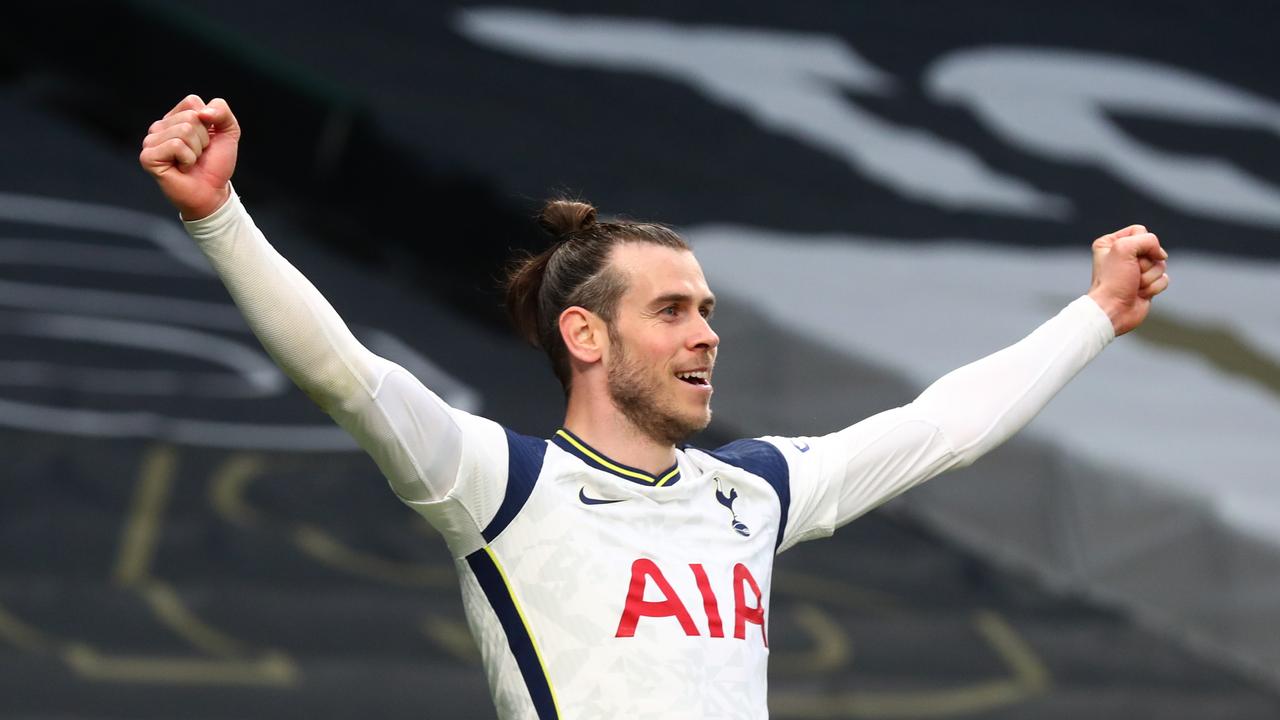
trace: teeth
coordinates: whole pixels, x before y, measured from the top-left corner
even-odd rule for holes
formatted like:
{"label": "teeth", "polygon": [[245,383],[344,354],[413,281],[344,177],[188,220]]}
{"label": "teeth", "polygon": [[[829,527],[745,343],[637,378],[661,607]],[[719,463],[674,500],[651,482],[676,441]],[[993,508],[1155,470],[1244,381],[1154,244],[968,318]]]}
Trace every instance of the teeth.
{"label": "teeth", "polygon": [[683,379],[700,379],[705,381],[709,379],[709,372],[704,370],[705,371],[690,371],[677,373],[677,377]]}

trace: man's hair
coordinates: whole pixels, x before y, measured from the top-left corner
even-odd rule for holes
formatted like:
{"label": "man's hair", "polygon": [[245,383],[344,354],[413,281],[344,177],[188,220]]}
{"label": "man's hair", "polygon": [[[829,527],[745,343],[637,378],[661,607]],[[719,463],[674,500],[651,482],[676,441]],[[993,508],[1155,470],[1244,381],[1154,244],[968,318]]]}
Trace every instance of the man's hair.
{"label": "man's hair", "polygon": [[606,323],[612,337],[614,316],[618,302],[626,289],[626,281],[608,262],[613,248],[624,243],[645,243],[685,250],[690,248],[675,231],[661,224],[626,221],[598,222],[596,209],[586,202],[564,199],[546,201],[538,219],[539,225],[553,237],[554,243],[541,253],[518,259],[510,265],[505,284],[507,310],[519,336],[547,353],[553,370],[567,395],[570,389],[571,373],[568,351],[559,330],[559,316],[568,307],[580,306],[600,316]]}

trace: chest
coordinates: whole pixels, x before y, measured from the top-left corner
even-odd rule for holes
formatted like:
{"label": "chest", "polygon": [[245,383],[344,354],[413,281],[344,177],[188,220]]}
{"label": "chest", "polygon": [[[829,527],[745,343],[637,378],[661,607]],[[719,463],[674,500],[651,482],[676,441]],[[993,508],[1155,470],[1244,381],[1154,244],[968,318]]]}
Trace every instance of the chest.
{"label": "chest", "polygon": [[492,546],[505,558],[511,580],[535,604],[552,603],[561,617],[575,617],[580,629],[600,624],[599,630],[614,638],[652,633],[713,638],[745,634],[752,622],[763,625],[763,607],[768,597],[779,517],[778,502],[773,490],[759,478],[729,469],[684,476],[678,486],[667,488],[637,487],[608,475],[587,470],[540,478],[525,507]]}
{"label": "chest", "polygon": [[646,487],[588,468],[541,478],[511,529],[526,548],[545,545],[565,553],[603,557],[645,555],[654,559],[694,561],[719,557],[740,560],[772,556],[779,522],[779,504],[775,493],[765,482],[733,467],[684,476],[677,487]]}

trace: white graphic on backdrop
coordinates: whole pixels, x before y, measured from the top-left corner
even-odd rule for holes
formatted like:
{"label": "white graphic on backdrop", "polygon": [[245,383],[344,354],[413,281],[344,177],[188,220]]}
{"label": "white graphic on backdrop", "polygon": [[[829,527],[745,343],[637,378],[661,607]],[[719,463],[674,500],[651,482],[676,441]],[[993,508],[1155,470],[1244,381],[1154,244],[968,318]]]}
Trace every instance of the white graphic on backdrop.
{"label": "white graphic on backdrop", "polygon": [[[703,226],[687,232],[716,292],[752,307],[782,326],[847,355],[855,362],[891,369],[921,390],[947,372],[1018,340],[1088,288],[1089,243],[1077,249],[1034,250],[958,241],[927,246],[858,236],[818,237],[737,226]],[[1198,355],[1145,344],[1140,338],[1126,337],[1113,344],[1057,397],[1024,433],[1041,437],[1100,467],[1124,471],[1151,484],[1202,497],[1228,519],[1280,544],[1280,499],[1274,491],[1277,459],[1274,436],[1280,425],[1280,398],[1248,378],[1221,372]],[[1280,262],[1221,258],[1185,252],[1176,256],[1176,289],[1160,297],[1156,312],[1212,327],[1228,328],[1280,365],[1280,319],[1273,313],[1247,311],[1262,297],[1280,297]]]}
{"label": "white graphic on backdrop", "polygon": [[[20,353],[35,339],[82,347],[82,357],[92,358],[110,348],[143,351],[149,359],[172,358],[180,369],[88,366],[55,361],[32,349],[33,357],[0,360],[0,425],[44,432],[100,437],[147,437],[200,446],[301,451],[358,450],[348,434],[323,416],[311,425],[257,422],[252,401],[281,397],[293,386],[264,353],[231,303],[90,287],[0,279],[0,335]],[[176,222],[127,209],[53,198],[0,193],[0,221],[77,232],[107,233],[136,244],[124,246],[79,241],[0,238],[0,265],[72,270],[77,278],[131,275],[139,285],[149,278],[189,278],[193,285],[206,285],[211,297],[223,296],[208,264]],[[369,349],[402,365],[454,407],[478,411],[481,396],[387,331],[360,327],[353,329]],[[84,402],[95,397],[106,399],[136,398],[140,407],[155,398],[190,399],[187,413],[96,408]],[[201,398],[244,401],[241,419],[216,419],[193,416]],[[79,403],[74,406],[30,399],[33,391],[72,392]],[[192,360],[224,370],[191,371]],[[20,389],[24,399],[11,397]]]}
{"label": "white graphic on backdrop", "polygon": [[508,9],[471,9],[459,14],[459,31],[478,43],[546,61],[652,73],[694,86],[713,101],[746,114],[767,130],[788,135],[842,159],[861,173],[908,198],[952,209],[970,209],[1039,217],[1063,217],[1071,206],[1066,198],[1038,191],[1029,183],[991,168],[970,150],[920,128],[903,127],[860,108],[845,94],[891,95],[896,81],[836,38],[823,35],[715,27],[685,27],[661,21],[592,17],[569,17],[544,12]]}
{"label": "white graphic on backdrop", "polygon": [[[846,95],[892,95],[899,81],[867,61],[841,39],[829,35],[718,26],[684,26],[659,20],[565,15],[529,10],[481,7],[459,13],[458,30],[477,43],[547,62],[648,73],[688,84],[714,102],[744,113],[768,131],[791,136],[847,162],[859,173],[910,200],[946,208],[1061,219],[1071,216],[1071,200],[1035,189],[1028,181],[993,169],[972,151],[921,129],[899,125],[864,110]],[[1020,149],[1061,162],[1096,164],[1145,194],[1191,215],[1280,228],[1280,189],[1221,158],[1177,154],[1148,146],[1124,134],[1105,114],[1111,112],[1191,123],[1258,128],[1280,133],[1280,104],[1180,68],[1115,55],[1042,49],[988,48],[955,51],[933,62],[923,81],[933,98],[966,105],[1002,139]]]}
{"label": "white graphic on backdrop", "polygon": [[1058,161],[1099,165],[1144,194],[1193,215],[1280,228],[1280,188],[1248,173],[1222,159],[1173,153],[1140,142],[1119,128],[1109,115],[1118,114],[1200,124],[1268,130],[1280,137],[1280,104],[1182,69],[1119,56],[1037,48],[988,48],[953,52],[936,61],[927,72],[926,83],[933,97],[965,104],[1001,138],[1020,149]]}

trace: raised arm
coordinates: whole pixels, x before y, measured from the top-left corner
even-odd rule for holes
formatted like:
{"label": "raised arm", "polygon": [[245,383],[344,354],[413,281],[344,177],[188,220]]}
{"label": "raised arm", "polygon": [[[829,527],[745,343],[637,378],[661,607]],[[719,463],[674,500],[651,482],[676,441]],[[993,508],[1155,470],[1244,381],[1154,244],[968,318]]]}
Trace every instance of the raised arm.
{"label": "raised arm", "polygon": [[957,466],[968,465],[1025,426],[1111,340],[1137,327],[1146,317],[1153,297],[1167,288],[1166,255],[1156,236],[1137,225],[1102,237],[1094,242],[1093,279],[1089,293],[1017,344],[944,376],[912,403],[913,414],[932,423],[947,437]]}
{"label": "raised arm", "polygon": [[1033,419],[1064,386],[1114,338],[1137,327],[1147,315],[1153,297],[1167,288],[1166,255],[1157,237],[1138,225],[1099,238],[1093,245],[1093,280],[1090,290],[1016,344],[946,374],[907,405],[884,412],[828,436],[807,439],[798,448],[814,447],[815,453],[791,448],[792,443],[781,442],[776,445],[789,456],[793,469],[815,479],[812,493],[793,492],[793,514],[798,528],[812,528],[812,536],[820,536],[937,474],[970,464],[1011,437]]}
{"label": "raised arm", "polygon": [[235,166],[240,127],[225,100],[216,99],[207,104],[192,94],[150,127],[139,158],[142,165],[156,180],[164,194],[179,211],[188,231],[212,264],[250,327],[274,361],[307,395],[357,439],[373,457],[398,493],[407,500],[422,501],[442,498],[452,486],[460,455],[460,430],[448,406],[397,365],[370,352],[358,342],[325,298],[267,242],[229,186]]}

